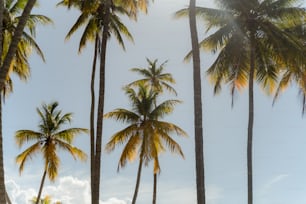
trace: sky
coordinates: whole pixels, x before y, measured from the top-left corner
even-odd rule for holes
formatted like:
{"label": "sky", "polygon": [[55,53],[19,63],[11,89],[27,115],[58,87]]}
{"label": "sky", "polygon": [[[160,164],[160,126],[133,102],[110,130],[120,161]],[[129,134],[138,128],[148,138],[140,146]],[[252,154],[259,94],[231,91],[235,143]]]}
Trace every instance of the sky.
{"label": "sky", "polygon": [[[20,81],[14,76],[14,92],[6,99],[3,109],[4,163],[7,190],[14,204],[25,204],[37,193],[43,171],[42,158],[38,155],[28,162],[23,173],[19,174],[15,158],[26,146],[19,150],[14,140],[14,132],[21,129],[37,130],[39,119],[35,109],[43,104],[58,100],[61,111],[74,113],[71,127],[89,128],[91,62],[93,55],[93,48],[90,44],[79,55],[78,48],[81,30],[69,40],[65,40],[65,36],[77,17],[79,12],[55,6],[56,2],[50,1],[40,1],[40,5],[32,13],[43,14],[53,19],[54,25],[38,27],[36,40],[47,58],[45,64],[34,52],[30,59],[31,77],[27,83]],[[183,62],[184,57],[191,48],[188,19],[173,19],[174,12],[187,6],[189,0],[156,0],[149,5],[148,15],[140,15],[137,22],[123,19],[134,38],[134,43],[125,40],[126,50],[124,52],[113,37],[109,42],[107,53],[106,74],[105,113],[120,107],[129,108],[129,103],[121,87],[141,77],[128,69],[135,67],[147,67],[146,57],[152,60],[158,59],[159,64],[167,60],[166,71],[171,73],[177,82],[174,87],[178,93],[177,97],[168,95],[166,99],[178,99],[183,101],[166,120],[179,126],[189,134],[188,138],[174,137],[181,146],[185,155],[184,159],[166,152],[160,156],[161,172],[158,178],[157,204],[191,204],[196,203],[194,148],[192,63]],[[254,149],[254,204],[281,204],[285,203],[296,204],[306,203],[306,175],[306,120],[301,114],[301,106],[297,89],[294,84],[282,94],[277,102],[272,106],[272,99],[256,86],[255,95]],[[231,99],[228,88],[224,87],[221,94],[214,96],[212,85],[208,82],[205,72],[216,56],[207,52],[201,52],[202,76],[204,149],[207,204],[245,204],[247,200],[246,165],[246,145],[248,110],[247,89],[235,95],[235,106],[231,108]],[[59,200],[66,204],[90,204],[89,162],[74,161],[67,153],[61,152],[61,164],[58,177],[54,183],[46,181],[42,196],[50,195],[54,201]],[[134,162],[117,172],[118,156],[123,149],[119,148],[111,154],[102,152],[101,204],[130,204],[135,186],[138,162]],[[153,183],[152,165],[143,169],[138,200],[139,204],[151,203]],[[103,131],[103,146],[108,141],[112,134],[124,127],[121,123],[105,119]],[[89,135],[79,135],[74,144],[89,154]],[[198,22],[200,40],[205,37],[205,24]],[[199,5],[212,6],[211,1],[201,0]]]}

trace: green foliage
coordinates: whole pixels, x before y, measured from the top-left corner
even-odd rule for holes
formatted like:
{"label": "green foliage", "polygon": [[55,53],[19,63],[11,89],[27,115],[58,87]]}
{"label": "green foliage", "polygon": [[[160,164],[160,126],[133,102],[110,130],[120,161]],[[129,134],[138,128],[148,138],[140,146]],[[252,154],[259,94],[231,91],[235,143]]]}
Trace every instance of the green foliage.
{"label": "green foliage", "polygon": [[106,145],[106,149],[109,153],[114,150],[116,146],[125,144],[124,148],[119,159],[118,170],[126,165],[127,161],[131,161],[140,156],[146,166],[153,159],[155,162],[154,172],[159,172],[160,169],[158,161],[158,154],[167,148],[172,152],[177,153],[183,157],[183,153],[178,143],[177,143],[171,138],[171,134],[176,134],[182,136],[187,136],[187,134],[180,128],[174,124],[159,120],[161,118],[172,113],[174,106],[181,102],[177,100],[167,100],[156,106],[154,104],[156,100],[157,93],[151,89],[152,88],[145,84],[138,84],[137,88],[126,87],[125,91],[129,98],[131,103],[131,110],[123,109],[125,108],[116,109],[104,115],[105,118],[109,118],[128,123],[128,126],[114,134]]}
{"label": "green foliage", "polygon": [[72,113],[68,113],[64,114],[59,110],[57,110],[58,104],[57,102],[54,102],[50,104],[43,104],[41,109],[37,108],[37,112],[41,119],[39,126],[39,131],[27,130],[20,130],[16,131],[15,138],[18,146],[21,147],[26,143],[33,142],[35,143],[33,144],[16,157],[16,161],[19,165],[19,169],[20,173],[23,171],[25,163],[35,154],[42,153],[44,161],[45,161],[44,170],[46,170],[51,181],[53,181],[56,177],[58,172],[59,162],[60,160],[58,154],[57,155],[58,148],[62,149],[68,152],[72,155],[74,159],[79,159],[85,161],[87,157],[85,153],[81,150],[73,146],[72,143],[75,137],[79,134],[88,132],[88,130],[83,128],[70,128],[62,130],[62,126],[71,121],[72,117]]}

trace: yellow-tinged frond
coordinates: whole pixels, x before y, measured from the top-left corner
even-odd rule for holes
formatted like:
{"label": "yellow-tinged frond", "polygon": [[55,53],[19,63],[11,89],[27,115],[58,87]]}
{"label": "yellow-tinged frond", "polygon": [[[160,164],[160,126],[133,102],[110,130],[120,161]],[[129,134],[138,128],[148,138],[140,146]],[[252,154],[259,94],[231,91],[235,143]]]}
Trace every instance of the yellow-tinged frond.
{"label": "yellow-tinged frond", "polygon": [[56,146],[55,142],[50,141],[50,142],[45,144],[43,147],[43,155],[45,162],[45,168],[47,171],[48,176],[51,181],[54,181],[58,173],[58,169],[60,162],[60,160],[56,152]]}
{"label": "yellow-tinged frond", "polygon": [[20,164],[19,165],[19,171],[20,175],[23,170],[25,164],[27,160],[32,158],[32,155],[36,154],[39,150],[40,152],[41,146],[39,142],[38,142],[34,144],[25,150],[20,154],[16,157],[16,163]]}
{"label": "yellow-tinged frond", "polygon": [[18,130],[17,132],[16,130],[15,136],[15,140],[19,148],[25,143],[31,141],[39,141],[43,135],[42,133],[30,130]]}
{"label": "yellow-tinged frond", "polygon": [[68,128],[70,129],[66,129],[54,134],[53,137],[58,139],[63,140],[69,143],[70,144],[72,143],[76,135],[77,136],[79,134],[83,133],[88,134],[88,129],[82,128]]}
{"label": "yellow-tinged frond", "polygon": [[180,146],[176,141],[172,139],[170,135],[165,132],[161,131],[160,130],[159,134],[161,138],[164,142],[168,148],[172,153],[175,153],[181,155],[184,159],[184,155],[182,150]]}
{"label": "yellow-tinged frond", "polygon": [[132,137],[138,134],[138,128],[136,124],[132,125],[131,125],[124,129],[116,133],[111,137],[110,141],[106,144],[106,148],[105,148],[107,152],[110,152],[114,150],[115,146],[120,145],[127,141],[128,140]]}
{"label": "yellow-tinged frond", "polygon": [[119,171],[120,168],[125,167],[127,161],[134,161],[136,157],[138,154],[138,150],[142,140],[139,134],[136,134],[131,137],[125,146],[121,154],[119,161],[118,168],[117,170]]}
{"label": "yellow-tinged frond", "polygon": [[153,165],[153,173],[156,174],[160,173],[161,169],[159,164],[159,160],[158,157],[159,156],[155,157]]}
{"label": "yellow-tinged frond", "polygon": [[162,121],[156,121],[154,124],[154,125],[159,133],[159,131],[162,131],[166,133],[174,133],[178,135],[179,136],[188,137],[188,135],[184,130],[172,123],[170,123]]}
{"label": "yellow-tinged frond", "polygon": [[131,111],[125,109],[117,108],[119,109],[115,109],[115,110],[105,114],[104,117],[105,118],[110,118],[114,119],[118,121],[127,122],[132,122],[130,123],[137,122],[139,120],[139,116],[135,113]]}
{"label": "yellow-tinged frond", "polygon": [[150,117],[154,118],[162,118],[167,115],[168,115],[173,112],[175,105],[182,103],[182,101],[178,100],[166,100],[160,104],[150,113]]}
{"label": "yellow-tinged frond", "polygon": [[62,149],[68,152],[72,155],[75,160],[78,159],[82,161],[86,161],[87,159],[87,154],[80,149],[77,148],[68,143],[62,141],[58,139],[54,140],[54,142]]}

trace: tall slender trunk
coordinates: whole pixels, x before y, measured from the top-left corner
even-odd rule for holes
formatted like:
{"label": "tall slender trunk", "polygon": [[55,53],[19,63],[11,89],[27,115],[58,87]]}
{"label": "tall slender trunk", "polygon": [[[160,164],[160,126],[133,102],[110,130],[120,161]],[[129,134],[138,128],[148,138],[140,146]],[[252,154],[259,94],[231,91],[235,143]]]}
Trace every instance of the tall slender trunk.
{"label": "tall slender trunk", "polygon": [[[3,48],[2,43],[3,45],[3,37],[2,33],[3,27],[4,11],[4,0],[0,0],[0,34],[1,32],[0,39],[0,56],[2,56]],[[1,67],[2,65],[2,60],[1,62]]]}
{"label": "tall slender trunk", "polygon": [[45,168],[43,175],[40,186],[37,198],[36,203],[37,204],[38,204],[40,200],[43,187],[45,180],[45,179],[47,172]]}
{"label": "tall slender trunk", "polygon": [[[5,183],[4,170],[3,151],[3,144],[2,125],[2,107],[0,107],[0,199],[0,204],[6,204],[6,195]],[[4,0],[0,0],[0,34],[1,32],[0,39],[0,56],[2,56],[3,46],[2,47],[3,41],[3,37],[2,33],[3,28],[4,6]],[[2,101],[1,94],[0,97],[0,106],[1,106]],[[2,66],[2,58],[0,58],[0,66]]]}
{"label": "tall slender trunk", "polygon": [[200,59],[198,40],[195,9],[196,9],[196,0],[190,0],[189,11],[189,19],[191,39],[192,49],[193,63],[194,99],[194,112],[195,144],[195,152],[196,174],[197,198],[197,204],[205,204],[205,188],[204,165],[204,157],[203,144],[202,109],[202,105],[201,82]]}
{"label": "tall slender trunk", "polygon": [[250,63],[249,84],[249,112],[248,127],[247,148],[247,171],[248,177],[247,175],[248,187],[248,204],[253,204],[253,169],[252,165],[253,141],[253,134],[254,114],[254,91],[253,87],[254,83],[255,61],[254,39],[254,37],[251,33],[250,48]]}
{"label": "tall slender trunk", "polygon": [[137,177],[135,189],[133,197],[132,202],[131,204],[135,204],[136,202],[137,197],[139,189],[140,180],[141,176],[142,166],[143,163],[142,154],[141,154],[138,168]]}
{"label": "tall slender trunk", "polygon": [[4,171],[3,154],[3,144],[2,127],[2,95],[0,92],[0,204],[6,204],[6,195],[5,182]]}
{"label": "tall slender trunk", "polygon": [[90,90],[91,92],[91,99],[90,118],[90,149],[91,153],[90,154],[91,158],[90,162],[91,166],[90,168],[91,174],[91,193],[93,199],[93,192],[95,188],[95,183],[94,181],[96,176],[94,175],[95,173],[95,131],[94,127],[95,115],[95,91],[94,87],[95,83],[95,76],[97,59],[99,39],[98,34],[96,36],[95,42],[94,55],[92,67],[91,82]]}
{"label": "tall slender trunk", "polygon": [[11,42],[6,56],[1,67],[0,72],[0,90],[2,90],[5,85],[6,76],[8,75],[10,65],[13,58],[17,49],[17,46],[19,42],[23,32],[25,26],[30,14],[32,9],[34,6],[36,2],[36,0],[28,0],[26,5],[19,20],[18,24],[15,31],[14,30],[14,35]]}
{"label": "tall slender trunk", "polygon": [[99,91],[98,107],[97,118],[96,137],[95,160],[95,173],[96,179],[95,177],[94,184],[95,188],[93,194],[93,203],[91,204],[99,204],[100,179],[101,161],[101,152],[102,140],[103,124],[104,106],[105,84],[105,76],[106,54],[107,46],[109,27],[111,2],[111,1],[112,0],[106,0],[105,3],[104,12],[103,10],[104,16],[102,38],[101,46],[100,65]]}
{"label": "tall slender trunk", "polygon": [[156,204],[156,200],[157,190],[157,173],[154,173],[153,180],[153,199],[152,204]]}

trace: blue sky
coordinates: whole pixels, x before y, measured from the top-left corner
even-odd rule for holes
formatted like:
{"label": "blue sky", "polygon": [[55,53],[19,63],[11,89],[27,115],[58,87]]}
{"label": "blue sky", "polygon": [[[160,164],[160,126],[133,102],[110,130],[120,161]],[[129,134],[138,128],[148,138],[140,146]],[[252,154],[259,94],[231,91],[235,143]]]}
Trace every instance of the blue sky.
{"label": "blue sky", "polygon": [[[90,74],[93,49],[90,44],[81,54],[77,53],[80,31],[68,41],[64,40],[66,34],[76,19],[78,12],[55,7],[55,3],[40,1],[40,7],[34,12],[46,15],[53,19],[55,25],[37,28],[37,42],[45,53],[46,63],[42,62],[34,53],[31,59],[32,75],[27,83],[21,82],[14,78],[14,93],[7,98],[4,106],[3,123],[5,171],[8,192],[15,204],[26,204],[31,197],[36,196],[43,170],[41,156],[34,157],[27,165],[22,175],[18,174],[18,167],[15,163],[15,156],[23,150],[18,149],[14,141],[14,132],[20,129],[36,129],[39,119],[35,109],[44,102],[59,101],[59,107],[65,112],[74,112],[74,117],[71,127],[89,127],[90,91]],[[171,72],[178,83],[174,86],[178,93],[178,98],[184,102],[176,108],[173,114],[165,119],[178,125],[188,133],[189,138],[175,138],[181,145],[185,155],[185,160],[169,153],[161,154],[161,165],[162,171],[159,177],[157,198],[159,204],[195,204],[195,172],[194,168],[192,63],[183,63],[184,56],[190,49],[189,27],[187,19],[173,20],[174,12],[188,5],[188,0],[156,0],[150,5],[148,15],[141,15],[136,23],[124,20],[134,37],[135,43],[126,41],[126,52],[124,52],[113,38],[110,40],[107,55],[105,113],[121,106],[128,108],[128,101],[122,90],[124,85],[140,77],[128,70],[133,67],[147,67],[146,57],[161,63],[167,60],[166,71]],[[296,87],[292,85],[279,99],[272,108],[272,99],[257,87],[255,94],[254,155],[254,204],[300,204],[306,202],[306,175],[306,121],[301,115],[301,107]],[[235,105],[232,109],[229,91],[224,87],[220,95],[214,97],[212,87],[207,81],[204,72],[215,57],[211,53],[201,53],[203,88],[203,119],[206,183],[208,204],[246,204],[246,144],[248,111],[247,90],[241,92],[235,98]],[[89,204],[89,160],[85,163],[76,162],[67,154],[63,153],[58,179],[54,183],[46,182],[42,195],[49,195],[55,200],[62,200],[65,204],[80,203]],[[121,148],[111,154],[102,153],[101,204],[127,204],[131,200],[136,180],[137,162],[128,165],[118,173],[116,171]],[[152,166],[143,169],[138,204],[146,204],[151,202],[152,192]],[[112,134],[124,126],[110,120],[104,120],[103,144],[105,144]],[[76,140],[75,145],[81,148],[89,154],[89,136],[81,135]],[[199,33],[200,39],[204,37],[204,25],[199,22]],[[199,4],[207,6],[211,4],[209,0],[201,0]]]}

